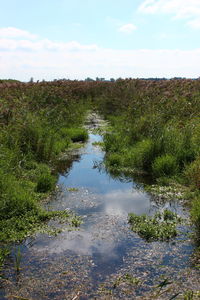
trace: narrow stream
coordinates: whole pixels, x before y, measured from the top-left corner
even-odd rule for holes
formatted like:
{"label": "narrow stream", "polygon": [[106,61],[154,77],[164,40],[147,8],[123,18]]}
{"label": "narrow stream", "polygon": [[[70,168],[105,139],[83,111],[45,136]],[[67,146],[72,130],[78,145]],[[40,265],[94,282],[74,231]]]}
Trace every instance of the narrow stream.
{"label": "narrow stream", "polygon": [[[168,299],[176,293],[180,295],[183,290],[190,288],[199,289],[199,271],[192,267],[190,258],[194,250],[192,243],[187,234],[188,228],[183,226],[179,228],[181,232],[176,239],[169,242],[159,242],[147,243],[131,231],[127,222],[128,213],[133,212],[137,214],[152,214],[159,209],[168,208],[183,216],[188,215],[180,204],[175,201],[158,206],[153,197],[140,189],[133,179],[125,179],[114,178],[104,170],[94,167],[104,159],[104,152],[92,143],[103,140],[101,136],[90,131],[88,143],[83,147],[71,153],[60,170],[58,183],[59,189],[54,198],[48,203],[47,208],[51,210],[71,210],[77,214],[82,216],[83,222],[78,230],[72,231],[66,230],[56,236],[51,236],[47,234],[39,234],[35,237],[27,239],[21,246],[22,259],[20,272],[16,275],[12,258],[8,261],[4,272],[7,279],[0,299],[36,299],[125,299],[150,299],[150,293],[155,290],[157,285],[165,279],[170,279],[172,288],[158,299]],[[126,279],[131,277],[135,282]]]}

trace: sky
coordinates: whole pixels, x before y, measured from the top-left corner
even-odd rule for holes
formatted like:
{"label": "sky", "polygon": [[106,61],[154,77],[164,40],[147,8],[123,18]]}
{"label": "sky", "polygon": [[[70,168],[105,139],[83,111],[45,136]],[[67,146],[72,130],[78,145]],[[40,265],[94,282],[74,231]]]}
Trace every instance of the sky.
{"label": "sky", "polygon": [[35,80],[72,79],[84,79],[88,77],[93,78],[99,77],[108,79],[113,78],[133,78],[164,77],[168,78],[177,77],[195,78],[200,77],[200,0],[36,0],[32,1],[22,0],[0,0],[0,79],[6,79],[10,78],[25,81],[29,81],[31,77]]}

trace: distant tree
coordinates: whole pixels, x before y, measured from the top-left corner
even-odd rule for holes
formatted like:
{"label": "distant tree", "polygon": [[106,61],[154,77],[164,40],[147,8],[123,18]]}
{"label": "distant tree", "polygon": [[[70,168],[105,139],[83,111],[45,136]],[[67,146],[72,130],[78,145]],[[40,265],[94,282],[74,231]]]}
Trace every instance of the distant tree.
{"label": "distant tree", "polygon": [[84,80],[87,81],[91,82],[94,81],[92,78],[88,77]]}

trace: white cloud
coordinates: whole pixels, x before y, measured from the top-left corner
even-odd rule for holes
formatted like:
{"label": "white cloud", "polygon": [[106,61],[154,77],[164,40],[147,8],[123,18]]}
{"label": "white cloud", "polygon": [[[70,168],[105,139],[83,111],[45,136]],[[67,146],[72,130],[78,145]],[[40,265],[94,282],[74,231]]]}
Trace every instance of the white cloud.
{"label": "white cloud", "polygon": [[152,14],[161,13],[170,14],[175,17],[173,18],[180,19],[184,19],[186,20],[188,25],[194,28],[199,28],[199,24],[198,26],[196,25],[200,23],[200,1],[198,0],[146,0],[139,6],[138,11],[140,12],[148,14]]}
{"label": "white cloud", "polygon": [[82,50],[89,51],[94,51],[98,49],[97,45],[94,44],[90,45],[82,45],[76,41],[72,41],[67,43],[58,43],[51,41],[47,39],[32,41],[24,39],[17,39],[19,40],[11,39],[6,39],[0,38],[0,50],[6,50],[10,51],[12,50],[19,51],[17,50],[38,51],[44,50],[49,51],[65,51],[63,50],[72,51],[84,51]]}
{"label": "white cloud", "polygon": [[173,77],[177,76],[188,77],[200,77],[200,49],[187,51],[177,50],[151,50],[147,49],[129,50],[118,50],[101,48],[96,45],[84,45],[74,41],[66,43],[60,43],[45,39],[38,39],[34,40],[9,38],[6,38],[0,38],[0,62],[1,78],[14,78],[26,81],[32,77],[36,80],[41,79],[51,80],[57,78],[83,79],[89,76],[94,78],[99,77],[111,78],[126,77]]}
{"label": "white cloud", "polygon": [[32,34],[27,31],[12,27],[9,27],[5,28],[0,28],[0,38],[20,38],[35,39],[37,36],[33,34]]}
{"label": "white cloud", "polygon": [[188,22],[188,25],[193,28],[196,29],[200,29],[200,17],[199,19],[195,19]]}
{"label": "white cloud", "polygon": [[126,24],[122,26],[119,28],[119,31],[123,33],[130,34],[135,30],[136,30],[136,26],[133,24]]}

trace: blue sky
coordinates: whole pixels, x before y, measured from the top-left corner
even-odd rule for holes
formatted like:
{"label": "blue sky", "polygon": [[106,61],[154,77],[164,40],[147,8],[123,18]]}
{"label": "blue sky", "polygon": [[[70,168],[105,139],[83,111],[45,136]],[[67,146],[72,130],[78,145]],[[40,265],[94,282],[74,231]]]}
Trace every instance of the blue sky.
{"label": "blue sky", "polygon": [[10,0],[4,1],[0,0],[1,4],[0,17],[0,78],[14,78],[26,81],[32,77],[36,80],[41,79],[51,80],[57,78],[83,79],[88,76],[93,78],[98,77],[113,78],[124,77],[172,77],[176,76],[189,77],[200,77],[200,0],[72,0],[36,0],[31,2],[23,0]]}

